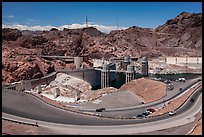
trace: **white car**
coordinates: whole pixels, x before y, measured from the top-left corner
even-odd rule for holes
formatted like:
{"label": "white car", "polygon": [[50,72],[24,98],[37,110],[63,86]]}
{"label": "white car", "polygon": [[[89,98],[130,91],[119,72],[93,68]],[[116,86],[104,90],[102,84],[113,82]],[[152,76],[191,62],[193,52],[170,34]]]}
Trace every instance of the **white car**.
{"label": "white car", "polygon": [[184,78],[178,78],[178,81],[185,82],[187,80]]}
{"label": "white car", "polygon": [[170,111],[169,114],[171,116],[176,114],[176,111]]}

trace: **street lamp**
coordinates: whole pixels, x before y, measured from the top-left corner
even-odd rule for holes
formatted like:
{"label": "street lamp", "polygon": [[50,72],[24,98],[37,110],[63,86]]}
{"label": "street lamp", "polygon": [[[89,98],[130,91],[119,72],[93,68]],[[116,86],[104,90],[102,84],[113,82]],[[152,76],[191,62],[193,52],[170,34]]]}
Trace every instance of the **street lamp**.
{"label": "street lamp", "polygon": [[163,104],[164,102],[163,108],[166,107],[165,102],[165,98],[167,95],[168,88],[168,84],[166,84],[166,92],[163,98]]}

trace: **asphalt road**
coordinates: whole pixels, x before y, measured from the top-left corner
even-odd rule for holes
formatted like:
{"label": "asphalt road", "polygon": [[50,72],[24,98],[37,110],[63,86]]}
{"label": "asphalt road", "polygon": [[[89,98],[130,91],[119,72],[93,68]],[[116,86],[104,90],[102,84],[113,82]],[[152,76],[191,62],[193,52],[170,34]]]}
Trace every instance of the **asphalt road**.
{"label": "asphalt road", "polygon": [[[169,117],[169,115],[164,115],[156,117],[149,119],[137,119],[133,120],[123,119],[110,119],[102,118],[80,114],[60,109],[49,105],[36,98],[31,95],[21,92],[6,91],[2,91],[2,112],[22,117],[38,120],[56,123],[68,124],[77,125],[122,125],[129,124],[146,123],[151,121],[155,121],[165,119]],[[177,114],[182,113],[191,107],[193,103],[189,101],[185,104],[185,105],[181,110],[177,112]],[[203,93],[199,91],[197,91],[194,95],[193,93],[193,98],[197,98],[199,94]]]}
{"label": "asphalt road", "polygon": [[[106,109],[105,111],[101,112],[96,112],[99,114],[106,116],[110,116],[112,117],[117,116],[121,115],[119,116],[131,117],[135,116],[139,114],[141,114],[147,110],[148,108],[153,107],[160,105],[164,105],[164,102],[168,101],[172,99],[186,91],[187,89],[193,85],[198,82],[198,78],[195,79],[186,81],[187,82],[173,82],[173,83],[175,87],[173,90],[169,91],[167,91],[167,95],[166,97],[154,102],[141,105],[137,106],[135,106],[119,108]],[[79,107],[79,108],[76,107],[76,109],[87,112],[95,112],[95,109],[91,109],[83,108]],[[184,89],[181,91],[179,91],[180,86],[181,87]]]}

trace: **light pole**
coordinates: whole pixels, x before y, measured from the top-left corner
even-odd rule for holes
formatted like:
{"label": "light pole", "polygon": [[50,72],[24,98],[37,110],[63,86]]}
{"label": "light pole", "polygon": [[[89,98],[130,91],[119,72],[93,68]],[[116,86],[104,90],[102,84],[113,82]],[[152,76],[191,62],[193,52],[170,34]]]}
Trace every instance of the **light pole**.
{"label": "light pole", "polygon": [[166,84],[166,92],[163,98],[163,104],[164,102],[163,108],[166,107],[165,102],[165,98],[167,95],[168,88],[168,84]]}

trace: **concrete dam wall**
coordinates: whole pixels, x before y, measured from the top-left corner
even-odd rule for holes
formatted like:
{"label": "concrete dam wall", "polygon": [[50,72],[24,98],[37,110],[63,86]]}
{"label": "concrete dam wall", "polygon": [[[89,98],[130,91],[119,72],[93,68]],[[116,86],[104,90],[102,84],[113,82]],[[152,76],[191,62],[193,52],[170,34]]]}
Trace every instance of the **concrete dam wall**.
{"label": "concrete dam wall", "polygon": [[[92,87],[95,86],[99,86],[101,83],[101,71],[93,69],[87,69],[69,70],[59,70],[39,79],[25,80],[22,81],[18,83],[14,84],[8,86],[8,88],[14,89],[19,91],[26,90],[30,90],[40,85],[48,84],[56,78],[56,74],[59,73],[64,73],[69,75],[83,80],[89,83]],[[110,81],[112,81],[116,79],[116,73],[114,72],[109,72],[110,74]],[[109,66],[111,70],[115,70],[116,65],[114,64],[113,64]]]}
{"label": "concrete dam wall", "polygon": [[[101,71],[92,69],[80,69],[78,70],[71,70],[73,71],[67,70],[58,70],[58,72],[64,73],[69,75],[83,80],[87,82],[92,86],[99,86],[101,83]],[[116,79],[116,73],[114,72],[110,72],[110,81],[112,81]]]}

